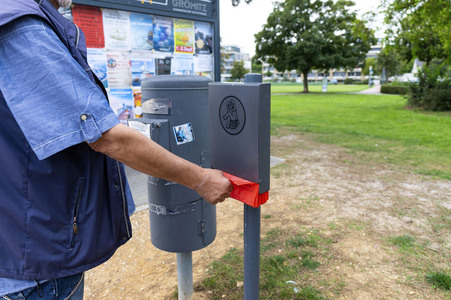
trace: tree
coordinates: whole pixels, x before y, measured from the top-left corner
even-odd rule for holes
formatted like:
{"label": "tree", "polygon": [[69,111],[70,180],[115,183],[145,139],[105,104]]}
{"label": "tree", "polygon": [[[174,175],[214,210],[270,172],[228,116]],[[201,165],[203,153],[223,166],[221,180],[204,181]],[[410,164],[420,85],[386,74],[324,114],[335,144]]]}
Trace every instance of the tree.
{"label": "tree", "polygon": [[[409,105],[422,107],[434,110],[450,110],[451,102],[449,97],[451,90],[451,82],[446,73],[441,71],[442,67],[446,69],[446,63],[451,64],[451,12],[449,0],[383,0],[381,5],[385,13],[385,23],[390,26],[386,31],[387,36],[386,40],[387,46],[395,49],[408,60],[417,57],[426,63],[418,74],[418,83],[409,84],[408,101]],[[441,61],[441,67],[436,67],[434,62]]]}
{"label": "tree", "polygon": [[451,59],[451,12],[449,0],[383,0],[382,4],[385,14],[385,23],[390,26],[386,31],[387,36],[386,41],[388,45],[394,47],[403,56],[406,61],[411,61],[413,57],[417,57],[424,62],[425,60],[427,67],[433,58],[447,58],[449,62]]}
{"label": "tree", "polygon": [[335,2],[331,0],[324,1],[316,0],[287,0],[283,2],[276,2],[274,9],[268,18],[263,30],[255,35],[256,43],[256,56],[274,65],[277,70],[282,71],[298,70],[304,76],[304,92],[308,92],[308,74],[313,68],[322,71],[327,71],[332,68],[342,67],[352,69],[364,61],[366,53],[370,50],[370,45],[376,42],[373,31],[369,30],[364,22],[357,19],[355,12],[350,12],[350,7],[354,5],[354,1],[340,0]]}
{"label": "tree", "polygon": [[244,62],[242,61],[235,61],[231,70],[231,79],[234,80],[241,80],[244,76],[244,75],[248,73],[249,71],[248,69],[244,68]]}
{"label": "tree", "polygon": [[251,60],[252,62],[252,72],[255,73],[262,73],[262,67],[263,69],[262,63],[259,59],[254,56],[256,55],[254,55]]}
{"label": "tree", "polygon": [[388,78],[397,74],[401,68],[402,64],[400,59],[398,55],[395,51],[386,49],[385,49],[379,53],[376,66],[376,69],[379,74],[383,74],[383,69],[385,69],[386,78]]}
{"label": "tree", "polygon": [[[365,64],[363,70],[363,74],[365,75],[369,75],[369,70],[371,66],[373,69],[374,70],[377,63],[377,59],[373,57],[368,57],[367,59],[366,57]],[[375,75],[377,74],[375,73],[374,73]]]}
{"label": "tree", "polygon": [[409,61],[402,61],[401,64],[402,64],[400,70],[399,69],[399,74],[409,73],[413,72],[412,71],[414,63],[414,59],[413,59]]}

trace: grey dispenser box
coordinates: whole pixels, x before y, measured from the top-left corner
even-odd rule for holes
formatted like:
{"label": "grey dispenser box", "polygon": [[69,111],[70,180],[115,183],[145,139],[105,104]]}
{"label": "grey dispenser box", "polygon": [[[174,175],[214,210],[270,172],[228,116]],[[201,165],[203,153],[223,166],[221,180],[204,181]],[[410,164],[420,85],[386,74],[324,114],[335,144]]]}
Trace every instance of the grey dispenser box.
{"label": "grey dispenser box", "polygon": [[270,183],[270,84],[254,82],[242,83],[214,83],[209,84],[210,135],[211,143],[211,164],[212,168],[218,169],[250,181],[259,184],[259,194],[269,191]]}
{"label": "grey dispenser box", "polygon": [[[146,78],[142,82],[142,98],[143,118],[138,121],[149,126],[150,137],[156,142],[171,152],[191,162],[207,168],[211,167],[208,104],[208,84],[211,80],[203,76],[179,75],[167,75]],[[204,248],[214,241],[216,234],[216,207],[208,203],[200,197],[198,193],[184,186],[158,178],[148,176],[148,193],[151,239],[154,246],[162,250],[170,252],[190,252]]]}

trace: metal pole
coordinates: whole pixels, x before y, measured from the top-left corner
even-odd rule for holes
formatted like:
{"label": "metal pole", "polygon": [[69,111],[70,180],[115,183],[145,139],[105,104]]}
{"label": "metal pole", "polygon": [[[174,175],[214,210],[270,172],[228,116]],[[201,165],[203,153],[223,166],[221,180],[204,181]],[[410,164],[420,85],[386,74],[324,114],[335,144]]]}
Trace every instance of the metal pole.
{"label": "metal pole", "polygon": [[189,300],[193,299],[193,283],[192,260],[192,252],[187,252],[185,253],[177,253],[177,264],[178,286],[178,300]]}
{"label": "metal pole", "polygon": [[[260,231],[261,211],[261,207],[255,208],[244,204],[244,283],[243,281],[244,289],[244,300],[259,300],[259,287],[260,265]],[[245,83],[254,82],[262,82],[262,74],[252,73],[245,75],[244,81]]]}
{"label": "metal pole", "polygon": [[259,299],[260,252],[260,225],[261,207],[255,208],[244,204],[244,283],[244,300],[250,300]]}

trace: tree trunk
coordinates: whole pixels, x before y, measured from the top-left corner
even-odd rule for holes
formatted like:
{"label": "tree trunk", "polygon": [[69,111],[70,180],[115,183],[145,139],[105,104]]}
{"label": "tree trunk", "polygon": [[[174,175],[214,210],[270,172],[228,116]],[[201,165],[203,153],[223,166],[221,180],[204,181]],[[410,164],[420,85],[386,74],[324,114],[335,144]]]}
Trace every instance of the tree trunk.
{"label": "tree trunk", "polygon": [[303,70],[302,72],[303,76],[303,84],[304,90],[303,88],[303,93],[309,93],[308,86],[308,69],[307,71]]}

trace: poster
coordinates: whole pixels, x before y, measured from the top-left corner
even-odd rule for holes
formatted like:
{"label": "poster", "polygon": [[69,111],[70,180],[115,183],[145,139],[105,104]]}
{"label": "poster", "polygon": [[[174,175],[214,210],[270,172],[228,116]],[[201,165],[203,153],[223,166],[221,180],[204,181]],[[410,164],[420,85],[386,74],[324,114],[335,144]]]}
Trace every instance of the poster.
{"label": "poster", "polygon": [[128,51],[108,51],[106,55],[107,62],[108,78],[108,82],[109,88],[123,88],[132,86],[131,74],[131,70],[130,59]]}
{"label": "poster", "polygon": [[122,11],[109,9],[103,9],[103,18],[105,41],[105,46],[107,49],[122,50],[130,50],[130,23],[129,12]]}
{"label": "poster", "polygon": [[178,75],[193,75],[194,73],[194,68],[193,55],[176,55],[172,61],[171,64],[171,74]]}
{"label": "poster", "polygon": [[132,90],[130,89],[111,89],[108,93],[109,98],[111,107],[118,117],[121,123],[127,124],[127,119],[134,119],[134,113],[133,108],[134,106]]}
{"label": "poster", "polygon": [[142,94],[141,87],[133,87],[132,90],[134,105],[134,118],[141,118],[143,117],[142,100]]}
{"label": "poster", "polygon": [[153,37],[153,29],[152,16],[143,14],[135,13],[130,13],[130,21],[131,43],[131,50],[152,50],[154,42]]}
{"label": "poster", "polygon": [[78,25],[85,35],[86,40],[86,44],[88,48],[104,48],[105,46],[102,12],[100,8],[82,5],[73,5],[72,12],[74,23]]}
{"label": "poster", "polygon": [[155,65],[154,56],[152,52],[148,51],[132,51],[130,57],[131,62],[132,82],[132,86],[141,86],[142,79],[155,75]]}
{"label": "poster", "polygon": [[170,75],[171,73],[171,57],[167,57],[165,58],[156,58],[155,61],[155,75]]}
{"label": "poster", "polygon": [[213,52],[213,39],[212,28],[211,24],[202,22],[194,22],[195,49],[195,53],[198,54],[212,54]]}
{"label": "poster", "polygon": [[173,22],[172,18],[168,18],[155,16],[154,19],[154,26],[153,30],[154,30],[153,36],[154,40],[154,49],[157,51],[170,52],[174,52],[174,39]]}
{"label": "poster", "polygon": [[212,72],[213,70],[213,56],[211,55],[197,55],[193,57],[194,65],[194,70],[196,73],[199,72]]}
{"label": "poster", "polygon": [[192,21],[177,19],[174,20],[175,48],[175,53],[191,54],[195,53],[194,52],[194,22]]}
{"label": "poster", "polygon": [[94,73],[100,80],[106,89],[107,87],[108,89],[108,76],[107,63],[106,54],[104,50],[103,49],[89,48],[87,50],[87,57],[88,63]]}

